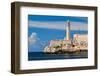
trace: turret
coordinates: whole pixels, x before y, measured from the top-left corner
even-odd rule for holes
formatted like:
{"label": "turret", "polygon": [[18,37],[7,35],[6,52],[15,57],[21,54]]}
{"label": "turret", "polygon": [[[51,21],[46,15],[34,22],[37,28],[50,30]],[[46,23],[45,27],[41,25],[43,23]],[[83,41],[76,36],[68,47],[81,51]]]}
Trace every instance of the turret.
{"label": "turret", "polygon": [[68,19],[67,23],[66,32],[66,38],[67,40],[71,40],[70,37],[70,21]]}

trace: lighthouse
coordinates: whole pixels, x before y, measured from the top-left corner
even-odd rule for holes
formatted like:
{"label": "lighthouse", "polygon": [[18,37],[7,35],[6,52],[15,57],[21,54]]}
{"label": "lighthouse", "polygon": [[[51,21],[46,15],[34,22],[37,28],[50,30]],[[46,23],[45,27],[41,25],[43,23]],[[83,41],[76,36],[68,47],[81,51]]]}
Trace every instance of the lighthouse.
{"label": "lighthouse", "polygon": [[66,32],[66,38],[69,42],[70,38],[70,21],[68,19],[67,23]]}

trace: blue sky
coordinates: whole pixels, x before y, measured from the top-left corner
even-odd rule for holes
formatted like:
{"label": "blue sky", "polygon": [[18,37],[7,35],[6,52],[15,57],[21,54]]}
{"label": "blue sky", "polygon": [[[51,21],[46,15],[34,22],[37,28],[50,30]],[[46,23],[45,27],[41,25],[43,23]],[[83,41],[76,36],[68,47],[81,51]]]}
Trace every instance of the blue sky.
{"label": "blue sky", "polygon": [[71,27],[73,31],[71,31],[71,36],[76,33],[82,34],[87,33],[87,28],[88,28],[87,26],[88,22],[88,18],[86,17],[78,17],[62,16],[55,16],[39,15],[28,15],[28,37],[29,41],[28,50],[30,52],[39,52],[43,51],[44,47],[48,45],[50,41],[51,40],[55,40],[64,39],[64,38],[66,35],[65,29],[67,25],[67,21],[68,19],[71,23]]}
{"label": "blue sky", "polygon": [[34,21],[32,20],[37,21],[65,21],[70,20],[71,21],[80,22],[87,23],[88,21],[87,22],[87,17],[78,17],[64,16],[55,16],[41,15],[29,15],[28,18],[28,20],[30,20]]}

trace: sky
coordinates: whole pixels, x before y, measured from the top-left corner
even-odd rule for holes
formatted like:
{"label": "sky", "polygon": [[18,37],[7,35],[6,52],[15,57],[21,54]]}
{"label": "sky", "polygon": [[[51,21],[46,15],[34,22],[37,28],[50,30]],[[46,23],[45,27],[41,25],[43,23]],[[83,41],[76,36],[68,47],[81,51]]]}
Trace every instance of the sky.
{"label": "sky", "polygon": [[69,20],[71,24],[71,31],[72,29],[71,33],[71,37],[73,37],[73,34],[77,33],[82,34],[86,34],[88,29],[88,18],[86,17],[79,17],[63,16],[55,16],[51,15],[53,16],[47,15],[28,15],[28,51],[31,52],[42,52],[45,46],[47,46],[49,44],[50,40],[63,40],[66,35],[66,31],[65,29],[67,25],[67,21]]}

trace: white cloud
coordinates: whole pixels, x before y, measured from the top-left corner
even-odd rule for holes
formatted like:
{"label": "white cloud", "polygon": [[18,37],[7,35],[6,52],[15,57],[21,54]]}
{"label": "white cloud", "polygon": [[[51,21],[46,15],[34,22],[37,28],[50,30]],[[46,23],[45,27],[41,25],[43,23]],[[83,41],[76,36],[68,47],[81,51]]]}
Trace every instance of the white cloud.
{"label": "white cloud", "polygon": [[46,47],[46,41],[41,41],[38,37],[37,33],[33,32],[29,37],[28,40],[28,44],[29,42],[28,47],[28,51],[31,52],[41,52],[44,48],[45,45]]}
{"label": "white cloud", "polygon": [[[29,27],[34,27],[43,28],[54,29],[65,30],[66,26],[67,26],[67,22],[63,21],[58,22],[58,21],[53,22],[49,22],[48,20],[48,22],[44,22],[34,21],[29,21]],[[88,30],[88,25],[87,27],[88,24],[80,22],[71,22],[71,30]]]}
{"label": "white cloud", "polygon": [[34,32],[30,35],[29,40],[29,44],[31,45],[32,43],[32,45],[36,43],[38,39],[39,40],[38,36],[37,38],[37,33]]}

